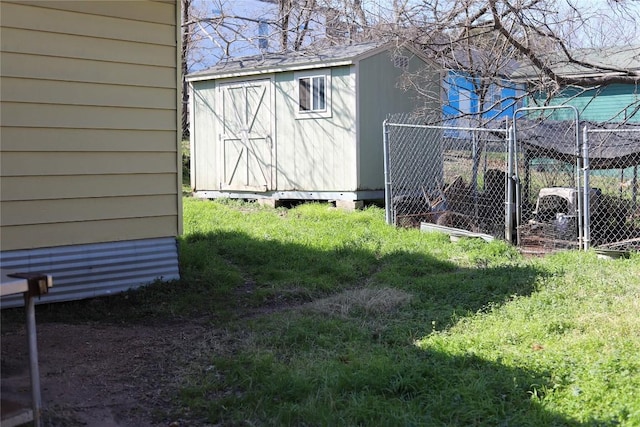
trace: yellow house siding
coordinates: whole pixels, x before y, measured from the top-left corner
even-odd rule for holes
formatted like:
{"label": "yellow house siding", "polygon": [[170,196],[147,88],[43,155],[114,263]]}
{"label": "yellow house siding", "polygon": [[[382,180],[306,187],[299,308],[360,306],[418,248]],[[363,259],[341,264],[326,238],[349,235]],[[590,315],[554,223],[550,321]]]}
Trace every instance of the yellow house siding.
{"label": "yellow house siding", "polygon": [[38,176],[27,176],[3,177],[0,183],[0,191],[4,203],[15,201],[86,198],[94,197],[96,193],[96,188],[103,188],[102,197],[149,195],[158,195],[165,194],[167,188],[174,184],[176,176],[172,173],[155,174],[124,174],[102,175],[84,175],[81,181],[74,175],[50,176],[45,180]]}
{"label": "yellow house siding", "polygon": [[163,217],[132,218],[94,221],[87,221],[71,223],[42,224],[2,227],[3,251],[6,242],[19,242],[18,246],[25,248],[34,248],[43,247],[41,242],[56,242],[65,241],[67,246],[87,243],[87,236],[91,236],[93,242],[104,242],[151,238],[157,237],[158,233],[153,230],[166,230],[175,227],[175,216],[165,216]]}
{"label": "yellow house siding", "polygon": [[173,195],[154,195],[152,196],[103,197],[48,200],[46,204],[46,210],[41,210],[41,200],[23,201],[15,201],[6,203],[0,223],[3,226],[14,226],[26,224],[49,224],[79,221],[87,221],[106,220],[114,218],[144,218],[149,216],[149,210],[153,211],[155,216],[177,215],[177,209]]}
{"label": "yellow house siding", "polygon": [[[149,174],[176,173],[177,166],[174,161],[175,155],[168,153],[129,152],[125,153],[101,152],[80,153],[76,152],[49,152],[45,153],[37,152],[20,153],[16,152],[3,152],[0,164],[3,177],[10,176],[40,176],[45,177],[55,175],[75,175],[82,179],[82,175],[137,174]],[[96,188],[98,195],[103,193],[102,188]],[[106,186],[110,187],[109,181]]]}
{"label": "yellow house siding", "polygon": [[175,118],[175,110],[154,110],[119,107],[75,106],[70,106],[62,104],[35,104],[2,102],[3,111],[2,112],[3,126],[10,127],[30,127],[36,116],[38,121],[39,127],[56,128],[114,129],[164,130],[175,131],[176,127]]}
{"label": "yellow house siding", "polygon": [[[174,26],[174,8],[171,4],[160,6],[145,2],[129,2],[124,13],[119,16],[106,16],[113,11],[118,11],[124,8],[115,7],[111,1],[108,9],[97,10],[101,4],[88,5],[65,2],[52,4],[48,2],[31,2],[24,4],[13,4],[9,1],[4,1],[3,12],[11,14],[11,22],[5,25],[15,28],[36,28],[44,32],[83,35],[90,34],[94,38],[143,42],[171,46],[175,46],[175,38],[171,31],[166,31],[166,25]],[[156,18],[160,22],[147,22],[159,13],[157,7],[162,7],[163,16]],[[86,11],[94,15],[91,20],[84,20]],[[148,8],[141,14],[135,12],[139,7]],[[130,18],[137,21],[135,25],[128,25]],[[55,7],[65,7],[61,11]],[[121,30],[124,25],[126,30]]]}
{"label": "yellow house siding", "polygon": [[134,92],[129,86],[74,82],[4,77],[2,94],[4,102],[50,103],[53,99],[58,104],[86,106],[98,106],[140,108],[170,110],[176,106],[172,98],[176,89],[137,86]]}
{"label": "yellow house siding", "polygon": [[168,67],[160,67],[141,64],[136,64],[101,62],[72,58],[46,57],[46,67],[43,68],[43,58],[36,56],[24,55],[3,52],[0,67],[2,77],[15,77],[35,79],[124,85],[128,87],[135,86],[143,86],[175,89],[176,70]]}
{"label": "yellow house siding", "polygon": [[[120,18],[144,22],[152,22],[173,25],[175,24],[175,1],[156,2],[140,0],[122,0],[117,2],[113,0],[105,0],[101,1],[87,0],[82,1],[74,0],[61,1],[43,0],[39,1],[35,0],[21,1],[3,0],[4,3],[20,3],[35,6],[43,7],[49,10],[61,10],[66,12],[71,11],[89,15]],[[120,3],[123,7],[117,7],[116,3]]]}
{"label": "yellow house siding", "polygon": [[2,251],[66,245],[175,236],[180,232],[180,182],[178,138],[179,132],[179,9],[175,2],[129,1],[4,1],[0,2],[0,190],[0,238]]}
{"label": "yellow house siding", "polygon": [[[114,151],[118,152],[137,151],[143,152],[152,151],[175,152],[176,138],[175,132],[169,131],[145,130],[99,129],[56,129],[54,133],[50,128],[5,128],[0,128],[0,136],[2,151],[19,151],[23,152],[34,151]],[[22,140],[30,141],[29,145],[25,145]]]}
{"label": "yellow house siding", "polygon": [[35,55],[51,55],[50,45],[56,46],[54,56],[76,58],[80,57],[85,59],[109,62],[133,63],[140,62],[151,65],[162,66],[171,66],[170,58],[174,48],[170,46],[156,45],[147,43],[129,42],[118,40],[111,40],[96,38],[91,38],[91,44],[86,46],[78,45],[78,35],[51,33],[44,33],[47,39],[46,44],[41,40],[31,38],[32,31],[4,27],[2,45],[4,51]]}

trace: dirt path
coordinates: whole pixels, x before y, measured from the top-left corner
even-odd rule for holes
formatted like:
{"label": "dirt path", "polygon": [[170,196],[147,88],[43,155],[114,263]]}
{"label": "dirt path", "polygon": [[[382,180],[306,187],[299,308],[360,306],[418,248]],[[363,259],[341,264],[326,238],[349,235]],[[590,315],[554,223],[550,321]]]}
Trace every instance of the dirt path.
{"label": "dirt path", "polygon": [[[192,363],[203,354],[202,349],[206,348],[207,352],[225,351],[220,343],[225,337],[219,337],[202,322],[189,322],[159,326],[83,324],[38,323],[38,343],[44,426],[80,426],[103,427],[193,426],[207,425],[203,422],[170,417],[178,388],[185,364]],[[30,393],[27,346],[24,327],[18,327],[3,333],[0,343],[2,362],[2,396],[30,404]]]}

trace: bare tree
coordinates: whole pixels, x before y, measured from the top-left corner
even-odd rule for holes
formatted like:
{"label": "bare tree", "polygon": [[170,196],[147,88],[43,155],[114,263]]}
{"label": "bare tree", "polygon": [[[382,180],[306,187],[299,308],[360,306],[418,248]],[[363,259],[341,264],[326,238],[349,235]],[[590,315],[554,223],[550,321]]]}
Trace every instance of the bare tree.
{"label": "bare tree", "polygon": [[[181,119],[182,133],[182,138],[188,138],[190,133],[189,116],[188,106],[189,102],[189,95],[188,86],[186,80],[186,76],[188,72],[188,62],[189,50],[192,46],[191,41],[191,25],[186,24],[182,26],[182,47],[181,64],[182,86],[182,115]],[[181,0],[182,22],[188,23],[191,9],[191,0]]]}
{"label": "bare tree", "polygon": [[[418,45],[445,69],[455,70],[467,74],[482,107],[475,114],[479,117],[497,106],[488,96],[493,88],[503,85],[513,70],[516,63],[529,68],[530,88],[551,98],[565,87],[596,88],[615,83],[639,84],[640,70],[628,65],[595,60],[596,56],[578,48],[607,46],[638,42],[638,25],[640,21],[640,6],[636,1],[622,0],[603,3],[598,7],[586,7],[586,2],[575,0],[554,1],[550,0],[424,0],[410,8],[404,8],[395,28],[399,38]],[[423,85],[419,76],[408,76],[407,83],[419,90]],[[560,71],[569,64],[589,73],[565,73]],[[441,96],[433,93],[424,93],[424,96]],[[511,101],[518,102],[519,94]]]}
{"label": "bare tree", "polygon": [[275,52],[284,52],[292,50],[298,50],[311,43],[319,31],[324,31],[323,23],[318,16],[319,7],[314,0],[250,0],[238,1],[224,0],[202,1],[197,2],[192,0],[188,16],[183,22],[183,26],[191,26],[190,53],[189,62],[191,70],[212,65],[225,59],[268,51]]}
{"label": "bare tree", "polygon": [[[529,88],[552,97],[565,87],[596,88],[615,83],[639,84],[640,70],[621,63],[605,63],[585,54],[585,49],[637,43],[640,38],[640,2],[636,0],[602,0],[598,3],[581,0],[241,0],[182,0],[189,8],[182,24],[188,31],[186,54],[189,71],[235,56],[260,52],[285,52],[329,45],[342,45],[365,40],[398,41],[398,46],[409,43],[420,48],[441,67],[468,76],[480,108],[472,118],[480,121],[486,112],[510,106],[519,102],[526,94],[522,92],[514,92],[511,99],[500,99],[495,93],[512,84],[508,78],[517,66],[528,67]],[[417,90],[424,97],[442,97],[440,92],[426,92],[434,86],[424,80],[428,73],[414,72],[403,80],[402,84]],[[592,72],[568,74],[560,71],[567,63]],[[470,113],[460,110],[461,116]]]}
{"label": "bare tree", "polygon": [[[342,45],[360,41],[383,38],[391,35],[385,26],[389,19],[378,19],[368,0],[183,0],[183,27],[188,30],[189,36],[185,41],[188,45],[187,52],[189,72],[228,58],[263,52],[285,52],[331,45]],[[395,7],[400,11],[404,6],[399,0],[395,0]],[[396,10],[395,15],[402,14]]]}

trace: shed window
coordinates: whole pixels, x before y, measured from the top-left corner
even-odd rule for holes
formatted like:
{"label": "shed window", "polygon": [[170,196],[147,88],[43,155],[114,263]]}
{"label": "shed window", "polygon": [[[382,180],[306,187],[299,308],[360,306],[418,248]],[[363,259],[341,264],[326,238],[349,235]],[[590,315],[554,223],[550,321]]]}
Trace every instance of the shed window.
{"label": "shed window", "polygon": [[326,111],[327,100],[326,99],[326,76],[299,77],[299,112],[319,112]]}

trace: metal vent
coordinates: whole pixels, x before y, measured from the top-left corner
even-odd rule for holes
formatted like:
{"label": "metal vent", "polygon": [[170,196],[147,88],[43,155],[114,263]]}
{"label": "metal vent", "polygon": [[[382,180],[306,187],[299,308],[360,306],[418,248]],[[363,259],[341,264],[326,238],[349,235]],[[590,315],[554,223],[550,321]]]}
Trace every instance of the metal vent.
{"label": "metal vent", "polygon": [[407,56],[397,55],[393,57],[393,62],[395,67],[398,68],[405,70],[408,68],[409,63],[409,59]]}

